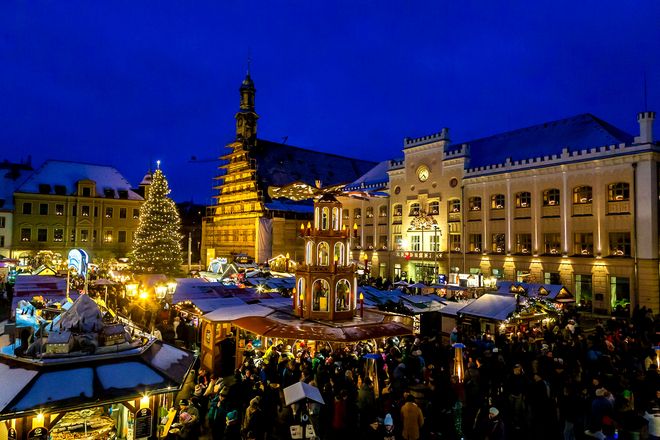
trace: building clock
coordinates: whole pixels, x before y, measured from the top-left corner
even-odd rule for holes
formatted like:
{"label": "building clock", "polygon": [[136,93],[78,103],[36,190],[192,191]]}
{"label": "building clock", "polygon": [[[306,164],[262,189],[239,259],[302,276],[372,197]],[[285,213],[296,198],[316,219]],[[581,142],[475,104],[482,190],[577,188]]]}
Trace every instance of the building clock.
{"label": "building clock", "polygon": [[421,165],[417,170],[417,176],[420,182],[424,182],[428,179],[430,175],[430,171],[428,167],[425,165]]}

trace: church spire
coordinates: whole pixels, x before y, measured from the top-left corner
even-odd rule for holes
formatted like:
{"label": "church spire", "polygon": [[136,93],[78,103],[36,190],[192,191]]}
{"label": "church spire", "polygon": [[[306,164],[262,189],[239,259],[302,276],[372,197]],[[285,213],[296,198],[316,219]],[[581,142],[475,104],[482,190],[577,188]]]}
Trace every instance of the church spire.
{"label": "church spire", "polygon": [[235,115],[236,121],[236,136],[238,140],[244,140],[246,144],[253,145],[256,138],[256,132],[258,116],[255,111],[255,97],[256,91],[253,80],[250,75],[250,67],[251,61],[248,56],[248,67],[246,75],[239,89],[240,95],[240,107],[239,112]]}

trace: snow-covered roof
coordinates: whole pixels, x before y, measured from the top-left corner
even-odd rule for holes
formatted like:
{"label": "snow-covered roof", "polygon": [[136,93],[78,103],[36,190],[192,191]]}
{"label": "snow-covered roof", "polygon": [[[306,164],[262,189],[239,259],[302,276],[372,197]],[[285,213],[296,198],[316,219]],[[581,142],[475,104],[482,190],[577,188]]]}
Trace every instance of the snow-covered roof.
{"label": "snow-covered roof", "polygon": [[632,142],[633,136],[590,114],[582,114],[575,116],[510,131],[466,142],[453,143],[445,148],[446,153],[459,150],[463,144],[469,145],[469,167],[474,168],[503,163],[509,158],[513,161],[562,153],[562,149],[576,150]]}
{"label": "snow-covered roof", "polygon": [[[53,160],[48,160],[18,187],[16,192],[23,193],[44,193],[47,189],[49,194],[56,194],[56,186],[63,187],[65,195],[74,195],[77,191],[77,183],[82,180],[90,180],[96,182],[96,197],[113,198],[126,198],[130,200],[144,200],[141,196],[131,189],[131,184],[114,167],[84,163]],[[113,197],[107,197],[106,190],[112,190]],[[126,191],[126,197],[120,197],[120,191]]]}
{"label": "snow-covered roof", "polygon": [[76,329],[83,332],[98,332],[103,328],[104,324],[102,318],[101,312],[97,303],[87,295],[80,295],[71,307],[66,311],[62,313],[59,322],[52,327],[57,330],[67,330]]}
{"label": "snow-covered roof", "polygon": [[44,365],[8,355],[0,355],[0,420],[10,419],[22,412],[34,413],[38,411],[60,412],[84,405],[102,405],[108,402],[138,398],[143,393],[156,394],[178,390],[183,383],[195,360],[194,353],[152,339],[150,345],[138,353],[131,351],[125,355],[117,354],[113,356],[81,356],[77,362],[68,358],[64,361],[52,359],[43,361]]}
{"label": "snow-covered roof", "polygon": [[370,188],[386,186],[389,181],[388,172],[390,160],[379,162],[375,167],[374,167],[354,181],[346,186],[346,189],[351,190],[363,188]]}
{"label": "snow-covered roof", "polygon": [[504,321],[516,310],[516,300],[514,296],[510,295],[484,294],[469,304],[458,311],[459,314],[478,317],[498,321]]}

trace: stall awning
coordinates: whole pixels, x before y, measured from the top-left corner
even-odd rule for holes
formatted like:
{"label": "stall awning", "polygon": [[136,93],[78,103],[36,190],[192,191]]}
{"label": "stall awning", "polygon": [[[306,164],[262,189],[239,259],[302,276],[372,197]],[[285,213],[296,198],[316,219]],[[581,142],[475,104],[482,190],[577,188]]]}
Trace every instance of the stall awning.
{"label": "stall awning", "polygon": [[220,308],[204,315],[203,318],[208,321],[215,322],[228,322],[247,317],[262,317],[274,312],[271,308],[255,304],[250,305],[246,304],[236,306]]}
{"label": "stall awning", "polygon": [[338,323],[313,320],[300,320],[293,317],[288,313],[277,311],[262,317],[251,316],[234,320],[233,324],[238,327],[262,336],[273,337],[285,339],[299,339],[338,342],[353,342],[382,337],[400,336],[412,334],[412,324],[411,319],[399,315],[383,314],[365,310],[363,320],[356,318]]}
{"label": "stall awning", "polygon": [[488,294],[484,294],[469,304],[458,311],[458,314],[489,319],[496,321],[505,321],[516,309],[516,301],[515,297],[510,295]]}
{"label": "stall awning", "polygon": [[32,361],[10,356],[0,356],[0,420],[15,418],[19,414],[41,411],[50,412],[61,412],[86,406],[97,406],[106,403],[137,398],[146,393],[154,394],[176,390],[182,385],[195,360],[194,353],[168,345],[153,339],[147,346],[140,350],[121,355],[92,355],[63,359],[48,359],[41,361]]}

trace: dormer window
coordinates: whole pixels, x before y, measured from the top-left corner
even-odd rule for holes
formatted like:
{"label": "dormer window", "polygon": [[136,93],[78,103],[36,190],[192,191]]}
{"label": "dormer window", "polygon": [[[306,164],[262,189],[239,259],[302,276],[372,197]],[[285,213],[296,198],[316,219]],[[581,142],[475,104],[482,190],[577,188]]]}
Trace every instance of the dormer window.
{"label": "dormer window", "polygon": [[54,185],[54,191],[56,195],[66,195],[66,187],[63,185]]}
{"label": "dormer window", "polygon": [[118,197],[121,199],[128,199],[128,190],[118,190]]}
{"label": "dormer window", "polygon": [[83,187],[82,190],[82,196],[85,197],[91,197],[91,188],[89,187]]}
{"label": "dormer window", "polygon": [[111,188],[105,188],[104,191],[104,197],[109,198],[115,198],[115,190]]}
{"label": "dormer window", "polygon": [[49,184],[39,184],[38,187],[39,193],[42,194],[50,194],[51,190],[51,185]]}

